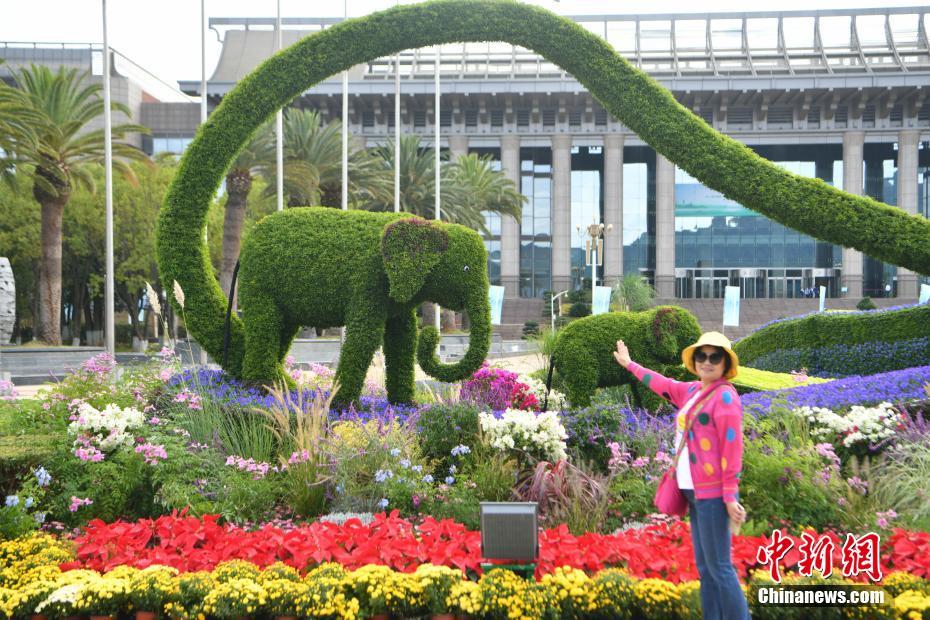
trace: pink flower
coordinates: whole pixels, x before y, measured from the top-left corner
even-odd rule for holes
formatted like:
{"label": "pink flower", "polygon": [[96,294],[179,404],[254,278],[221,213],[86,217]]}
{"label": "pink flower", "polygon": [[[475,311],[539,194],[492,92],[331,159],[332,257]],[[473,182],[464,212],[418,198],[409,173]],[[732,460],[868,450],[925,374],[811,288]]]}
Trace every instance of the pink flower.
{"label": "pink flower", "polygon": [[82,499],[75,496],[71,496],[71,503],[69,507],[69,511],[76,512],[80,507],[93,504],[93,501],[89,498],[84,498]]}
{"label": "pink flower", "polygon": [[188,398],[188,405],[189,409],[194,410],[201,410],[202,408],[200,397],[200,395],[198,394],[191,393]]}
{"label": "pink flower", "polygon": [[45,411],[50,410],[51,406],[52,405],[48,402],[43,402],[42,406]]}
{"label": "pink flower", "polygon": [[649,464],[650,459],[647,457],[639,457],[632,462],[631,467],[637,469],[645,467]]}
{"label": "pink flower", "polygon": [[173,375],[173,368],[164,368],[159,373],[159,377],[162,382],[168,382]]}
{"label": "pink flower", "polygon": [[158,445],[149,443],[146,443],[136,446],[135,452],[143,454],[146,463],[152,465],[156,465],[161,458],[163,460],[168,458],[168,456],[163,445]]}

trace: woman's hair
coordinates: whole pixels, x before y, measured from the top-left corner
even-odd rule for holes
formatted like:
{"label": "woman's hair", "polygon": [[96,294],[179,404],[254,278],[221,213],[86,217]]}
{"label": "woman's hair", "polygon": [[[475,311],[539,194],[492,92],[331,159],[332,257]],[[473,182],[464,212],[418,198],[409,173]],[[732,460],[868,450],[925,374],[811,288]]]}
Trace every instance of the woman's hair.
{"label": "woman's hair", "polygon": [[[703,345],[706,346],[711,346],[723,354],[724,364],[723,375],[725,377],[730,370],[732,366],[732,358],[726,351],[723,347],[718,346],[714,345]],[[692,353],[692,364],[696,370],[697,365],[693,358],[694,353],[701,349],[695,349]]]}

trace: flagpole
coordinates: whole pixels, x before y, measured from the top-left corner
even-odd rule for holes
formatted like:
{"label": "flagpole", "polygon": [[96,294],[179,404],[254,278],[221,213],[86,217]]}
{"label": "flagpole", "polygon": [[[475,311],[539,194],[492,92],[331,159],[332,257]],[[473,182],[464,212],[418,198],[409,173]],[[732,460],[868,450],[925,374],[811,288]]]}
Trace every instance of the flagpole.
{"label": "flagpole", "polygon": [[[395,57],[395,132],[394,155],[394,212],[400,212],[401,208],[400,202],[401,164],[400,154],[401,150],[401,89],[400,66],[400,51]],[[396,6],[399,6],[399,0],[396,0]]]}
{"label": "flagpole", "polygon": [[[435,220],[439,221],[441,218],[441,211],[440,161],[440,67],[441,45],[437,45],[436,49],[435,62],[434,88],[435,92],[434,103],[435,142],[434,165],[435,172],[434,184],[435,188],[434,205]],[[435,304],[434,321],[437,331],[441,331],[441,313],[439,304]]]}
{"label": "flagpole", "polygon": [[106,252],[105,267],[106,271],[105,292],[105,348],[108,353],[115,356],[114,255],[113,197],[112,186],[112,134],[110,68],[110,52],[108,44],[107,21],[107,9],[106,0],[102,0],[103,60],[104,114],[105,187],[105,248]]}
{"label": "flagpole", "polygon": [[[277,210],[281,212],[284,208],[283,199],[283,145],[284,141],[283,132],[283,109],[279,109],[276,113],[276,184]],[[276,50],[279,51],[282,47],[281,2],[277,0],[276,29]]]}
{"label": "flagpole", "polygon": [[[201,94],[200,107],[200,126],[204,125],[207,119],[208,113],[208,97],[206,89],[206,19],[205,0],[201,0],[201,85],[200,90]],[[209,239],[208,235],[209,219],[208,219],[204,228],[204,242],[208,256],[210,255],[209,248]],[[201,345],[199,359],[201,365],[207,365],[207,352]]]}
{"label": "flagpole", "polygon": [[[348,148],[349,114],[348,107],[349,103],[348,92],[349,87],[348,70],[342,73],[342,152],[341,185],[341,207],[344,211],[348,209]],[[344,20],[348,19],[347,6],[348,0],[344,0]]]}

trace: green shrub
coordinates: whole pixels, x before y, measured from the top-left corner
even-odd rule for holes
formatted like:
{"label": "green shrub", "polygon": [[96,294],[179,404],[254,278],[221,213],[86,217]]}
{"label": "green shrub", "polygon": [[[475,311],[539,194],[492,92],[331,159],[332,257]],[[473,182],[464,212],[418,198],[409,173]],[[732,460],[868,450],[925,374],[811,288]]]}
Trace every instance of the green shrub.
{"label": "green shrub", "polygon": [[733,345],[743,364],[773,371],[786,372],[804,367],[810,371],[836,375],[872,374],[910,367],[926,359],[930,334],[930,305],[921,305],[894,310],[860,313],[818,313],[799,318],[780,321],[761,328]]}
{"label": "green shrub", "polygon": [[587,303],[578,301],[572,303],[569,309],[568,314],[569,317],[577,318],[591,315],[591,306]]}
{"label": "green shrub", "polygon": [[865,297],[857,303],[856,308],[861,311],[874,310],[878,308],[870,297]]}
{"label": "green shrub", "polygon": [[455,474],[455,482],[451,485],[442,484],[442,479],[437,480],[438,486],[434,487],[424,498],[420,506],[420,513],[431,515],[438,519],[450,518],[463,524],[470,529],[480,530],[480,501],[498,502],[511,500],[517,473],[516,464],[503,453],[489,448],[482,444],[477,444],[469,455],[463,457]]}
{"label": "green shrub", "polygon": [[524,323],[522,331],[522,339],[532,339],[539,336],[540,332],[539,327],[539,323],[535,321],[528,321]]}
{"label": "green shrub", "polygon": [[53,434],[30,434],[11,436],[0,436],[0,490],[9,491],[15,488],[16,481],[35,468],[44,464],[54,451],[56,444],[63,442],[70,443],[71,439],[60,432]]}
{"label": "green shrub", "polygon": [[[85,462],[74,456],[70,440],[59,444],[55,453],[48,460],[47,468],[52,477],[52,482],[48,490],[49,517],[70,526],[77,526],[95,518],[110,522],[120,518],[131,520],[155,516],[154,489],[149,474],[151,467],[145,464],[142,456],[126,449],[122,449],[107,455],[105,460],[98,462]],[[72,497],[92,500],[90,504],[71,512]]]}
{"label": "green shrub", "polygon": [[654,305],[657,294],[654,288],[649,283],[647,279],[636,273],[629,273],[615,282],[611,295],[611,300],[617,311],[628,312],[638,312],[646,310]]}
{"label": "green shrub", "polygon": [[453,404],[434,404],[422,409],[417,423],[420,448],[424,457],[430,462],[434,474],[444,473],[451,463],[451,450],[461,444],[473,448],[478,445],[480,431],[478,417],[481,409],[473,404],[461,402]]}

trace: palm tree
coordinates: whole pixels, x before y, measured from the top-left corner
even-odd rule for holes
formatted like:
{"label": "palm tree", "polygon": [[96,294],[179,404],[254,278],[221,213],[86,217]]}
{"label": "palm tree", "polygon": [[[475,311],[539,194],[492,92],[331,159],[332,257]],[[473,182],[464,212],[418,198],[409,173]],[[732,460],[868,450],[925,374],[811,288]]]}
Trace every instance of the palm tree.
{"label": "palm tree", "polygon": [[[38,339],[51,344],[60,344],[62,217],[74,186],[79,185],[92,192],[95,188],[91,167],[104,161],[104,129],[88,129],[87,125],[105,113],[100,84],[85,82],[88,72],[61,68],[54,74],[48,67],[34,66],[14,73],[14,79],[34,117],[29,124],[36,139],[16,142],[12,148],[13,160],[18,170],[25,170],[32,183],[32,194],[41,207],[41,246],[39,289],[39,313],[36,332]],[[130,180],[135,178],[127,160],[147,160],[146,155],[126,142],[112,141],[113,167]],[[148,133],[147,129],[138,125],[126,123],[112,126],[113,139],[122,139],[128,132]],[[110,108],[130,116],[126,106],[114,102]]]}
{"label": "palm tree", "polygon": [[[323,125],[317,110],[290,109],[285,113],[284,126],[285,192],[288,198],[288,206],[318,206],[341,207],[342,167],[342,126],[340,121],[331,121]],[[383,199],[392,192],[392,180],[385,173],[380,161],[365,149],[352,149],[350,140],[348,186],[349,196],[348,201],[351,205]],[[268,194],[274,191],[273,185],[268,187]],[[289,167],[292,181],[287,181]]]}
{"label": "palm tree", "polygon": [[[451,162],[448,177],[452,184],[459,187],[459,192],[468,206],[468,211],[480,213],[492,212],[510,216],[520,222],[522,205],[527,199],[519,192],[513,182],[500,171],[494,169],[492,157],[467,154]],[[483,226],[484,220],[483,216],[481,220]]]}
{"label": "palm tree", "polygon": [[253,138],[238,155],[226,175],[225,182],[227,199],[225,204],[220,275],[220,286],[227,295],[231,285],[234,268],[239,256],[242,229],[250,191],[256,174],[265,176],[273,165],[275,154],[275,139],[269,123],[260,128]]}
{"label": "palm tree", "polygon": [[[447,153],[441,153],[440,186],[440,216],[442,220],[461,224],[487,234],[484,212],[488,211],[511,215],[519,220],[524,198],[501,172],[493,169],[490,158],[471,155],[462,156],[454,162],[449,162]],[[428,219],[434,219],[435,184],[434,149],[421,147],[419,136],[407,135],[401,137],[400,162],[401,178],[400,205],[401,211],[412,213]],[[375,149],[382,159],[384,168],[393,175],[394,163],[394,144]],[[388,200],[374,201],[363,207],[377,211],[393,211],[393,195]]]}
{"label": "palm tree", "polygon": [[[15,164],[13,158],[13,154],[19,144],[25,142],[34,143],[35,136],[32,130],[32,125],[41,120],[41,116],[35,113],[31,108],[28,100],[22,91],[9,87],[0,79],[0,177],[11,185],[15,183]],[[0,65],[4,60],[0,59]]]}

